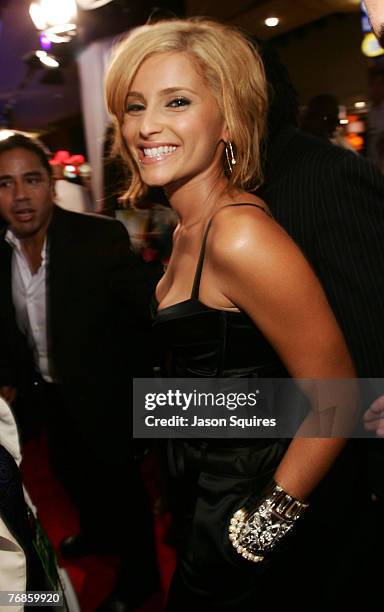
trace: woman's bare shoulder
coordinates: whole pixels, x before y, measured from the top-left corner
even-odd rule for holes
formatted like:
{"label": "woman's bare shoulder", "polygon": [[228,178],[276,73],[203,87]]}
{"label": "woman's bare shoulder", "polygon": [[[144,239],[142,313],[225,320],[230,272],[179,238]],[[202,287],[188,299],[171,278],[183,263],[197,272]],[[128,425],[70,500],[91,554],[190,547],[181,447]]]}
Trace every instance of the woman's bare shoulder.
{"label": "woman's bare shoulder", "polygon": [[285,248],[289,245],[296,247],[285,231],[272,217],[265,202],[255,198],[255,200],[239,203],[234,206],[226,206],[219,210],[214,217],[208,239],[207,246],[213,258],[222,261],[239,257],[242,259],[250,257],[253,261],[257,254],[262,255],[267,250],[271,255],[271,250]]}

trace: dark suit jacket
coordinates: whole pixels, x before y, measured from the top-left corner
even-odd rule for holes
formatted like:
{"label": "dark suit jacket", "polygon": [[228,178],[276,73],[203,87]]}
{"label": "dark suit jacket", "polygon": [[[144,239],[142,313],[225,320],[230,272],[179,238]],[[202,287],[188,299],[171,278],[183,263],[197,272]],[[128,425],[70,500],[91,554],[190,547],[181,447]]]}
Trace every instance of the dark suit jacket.
{"label": "dark suit jacket", "polygon": [[292,127],[288,127],[275,134],[271,140],[267,156],[269,161],[265,177],[265,184],[258,193],[268,204],[275,218],[295,240],[311,263],[322,284],[332,308],[343,331],[360,377],[384,377],[384,179],[372,164],[346,150],[306,134]]}
{"label": "dark suit jacket", "polygon": [[[53,217],[48,230],[47,311],[47,333],[52,355],[54,374],[63,386],[67,398],[68,413],[65,417],[72,421],[72,429],[85,434],[99,444],[101,438],[109,438],[122,430],[128,435],[132,375],[140,376],[151,375],[149,336],[150,328],[149,300],[158,276],[154,273],[150,275],[147,268],[132,253],[127,232],[120,222],[93,215],[84,215],[63,210],[55,206]],[[32,358],[25,339],[17,328],[11,290],[11,268],[12,250],[2,235],[0,242],[0,385],[12,384],[22,389],[27,387],[33,376]]]}

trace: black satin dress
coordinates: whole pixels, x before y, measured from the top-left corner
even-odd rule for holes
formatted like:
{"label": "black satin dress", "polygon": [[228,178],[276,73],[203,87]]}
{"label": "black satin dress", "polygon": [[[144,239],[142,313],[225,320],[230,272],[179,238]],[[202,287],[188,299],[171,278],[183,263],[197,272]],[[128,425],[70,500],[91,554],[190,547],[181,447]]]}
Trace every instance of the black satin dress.
{"label": "black satin dress", "polygon": [[[273,439],[221,439],[209,440],[191,439],[169,441],[169,467],[174,480],[175,515],[180,541],[177,567],[169,592],[167,612],[279,612],[283,611],[308,612],[341,609],[347,603],[356,604],[357,600],[353,588],[356,584],[356,541],[351,535],[356,529],[356,490],[350,478],[360,470],[358,465],[352,470],[345,454],[341,456],[314,495],[309,509],[294,531],[266,563],[255,564],[245,560],[233,549],[228,537],[228,525],[232,513],[257,496],[273,476],[289,441]],[[154,330],[159,346],[165,350],[166,375],[172,377],[271,377],[282,378],[288,375],[278,356],[261,332],[245,313],[223,311],[206,306],[199,299],[199,289],[210,222],[205,233],[196,270],[192,293],[189,299],[158,311],[154,300],[153,306]],[[355,507],[351,514],[352,502]]]}
{"label": "black satin dress", "polygon": [[[253,609],[255,598],[255,576],[261,571],[244,560],[235,552],[228,538],[228,523],[231,516],[251,494],[258,494],[272,477],[285,449],[285,443],[276,439],[174,440],[169,442],[169,463],[177,494],[176,518],[182,542],[177,570],[172,583],[167,610],[178,611],[235,611]],[[276,353],[252,320],[244,312],[230,312],[208,307],[199,300],[199,289],[210,222],[204,235],[190,299],[158,311],[155,299],[153,305],[154,330],[158,345],[164,349],[167,376],[180,378],[193,377],[286,377],[287,373]]]}
{"label": "black satin dress", "polygon": [[[287,373],[276,353],[252,320],[244,312],[230,312],[209,307],[199,300],[199,290],[204,261],[207,237],[211,224],[211,219],[205,232],[196,269],[191,296],[189,299],[159,310],[155,298],[152,307],[153,325],[157,341],[168,356],[166,370],[167,376],[184,378],[191,377],[285,377]],[[254,206],[266,212],[264,208],[255,204],[234,204],[228,206]]]}

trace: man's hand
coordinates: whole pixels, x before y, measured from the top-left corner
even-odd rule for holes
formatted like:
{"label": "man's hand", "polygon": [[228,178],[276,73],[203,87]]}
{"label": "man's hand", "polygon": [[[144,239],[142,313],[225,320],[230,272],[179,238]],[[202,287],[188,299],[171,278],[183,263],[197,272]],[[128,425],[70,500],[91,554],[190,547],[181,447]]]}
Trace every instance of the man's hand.
{"label": "man's hand", "polygon": [[8,404],[12,405],[15,400],[17,395],[17,389],[11,386],[0,386],[0,397],[2,397]]}
{"label": "man's hand", "polygon": [[377,437],[384,437],[384,394],[375,400],[364,414],[364,426],[367,431],[376,431]]}

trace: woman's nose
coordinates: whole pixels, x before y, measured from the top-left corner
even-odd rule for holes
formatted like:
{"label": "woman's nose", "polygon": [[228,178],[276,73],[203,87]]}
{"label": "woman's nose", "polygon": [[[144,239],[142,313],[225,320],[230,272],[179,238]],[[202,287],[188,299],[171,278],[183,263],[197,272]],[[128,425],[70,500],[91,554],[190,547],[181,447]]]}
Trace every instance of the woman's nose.
{"label": "woman's nose", "polygon": [[143,138],[147,138],[154,134],[160,133],[163,129],[159,113],[154,110],[148,109],[143,113],[140,128],[140,134]]}

